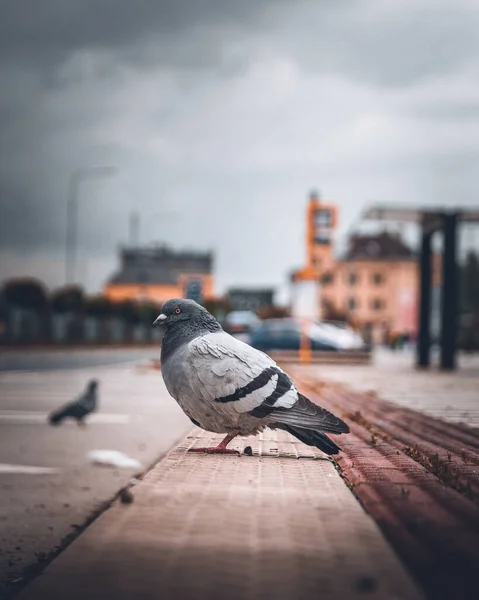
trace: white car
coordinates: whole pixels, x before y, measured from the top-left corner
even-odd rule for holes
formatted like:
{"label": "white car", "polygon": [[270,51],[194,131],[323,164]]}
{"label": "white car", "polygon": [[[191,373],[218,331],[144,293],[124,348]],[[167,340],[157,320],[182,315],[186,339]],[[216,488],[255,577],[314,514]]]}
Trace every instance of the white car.
{"label": "white car", "polygon": [[365,346],[365,342],[361,335],[345,324],[340,325],[325,321],[321,322],[317,322],[309,326],[309,333],[312,338],[318,341],[331,344],[339,350],[347,351],[356,350],[362,350]]}

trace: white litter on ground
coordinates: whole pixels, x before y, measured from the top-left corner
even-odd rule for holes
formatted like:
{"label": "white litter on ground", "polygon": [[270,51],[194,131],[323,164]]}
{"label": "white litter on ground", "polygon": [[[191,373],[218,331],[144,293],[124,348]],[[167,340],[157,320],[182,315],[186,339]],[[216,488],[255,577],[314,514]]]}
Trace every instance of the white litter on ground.
{"label": "white litter on ground", "polygon": [[97,450],[93,450],[88,453],[89,460],[94,464],[118,468],[124,468],[141,469],[142,466],[140,462],[133,458],[121,452],[114,450],[104,450],[101,449]]}

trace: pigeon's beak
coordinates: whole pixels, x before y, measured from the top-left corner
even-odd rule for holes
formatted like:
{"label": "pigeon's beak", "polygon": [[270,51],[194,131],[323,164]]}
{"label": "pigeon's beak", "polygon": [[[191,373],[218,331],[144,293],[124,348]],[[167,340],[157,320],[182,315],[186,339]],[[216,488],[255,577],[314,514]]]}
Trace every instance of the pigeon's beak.
{"label": "pigeon's beak", "polygon": [[153,323],[153,326],[158,326],[164,324],[165,321],[167,317],[165,314],[160,314],[157,318]]}

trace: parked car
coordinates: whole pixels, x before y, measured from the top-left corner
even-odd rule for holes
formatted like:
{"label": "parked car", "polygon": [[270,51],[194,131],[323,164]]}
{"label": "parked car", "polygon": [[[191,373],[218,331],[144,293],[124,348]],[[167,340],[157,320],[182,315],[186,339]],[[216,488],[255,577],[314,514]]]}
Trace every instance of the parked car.
{"label": "parked car", "polygon": [[310,336],[321,342],[333,344],[339,350],[348,351],[364,349],[366,345],[363,337],[346,323],[330,321],[323,321],[314,323],[310,327]]}
{"label": "parked car", "polygon": [[[288,318],[270,319],[262,321],[251,333],[250,344],[254,347],[265,352],[273,350],[299,350],[301,342],[301,325],[296,320]],[[310,340],[312,350],[336,351],[340,349],[337,344],[322,341],[310,335],[307,328],[303,330]]]}
{"label": "parked car", "polygon": [[233,311],[228,313],[225,320],[225,328],[228,333],[233,334],[242,334],[250,332],[262,322],[255,313],[251,311]]}

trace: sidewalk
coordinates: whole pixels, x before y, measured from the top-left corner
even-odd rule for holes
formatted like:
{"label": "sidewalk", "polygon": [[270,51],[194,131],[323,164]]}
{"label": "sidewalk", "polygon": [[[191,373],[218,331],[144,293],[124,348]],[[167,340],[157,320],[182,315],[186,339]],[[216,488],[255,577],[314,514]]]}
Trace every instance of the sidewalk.
{"label": "sidewalk", "polygon": [[238,600],[247,598],[284,600],[313,598],[351,600],[365,597],[388,600],[414,600],[422,597],[383,537],[374,521],[366,514],[339,476],[331,461],[316,451],[294,441],[284,432],[266,432],[260,437],[237,441],[237,448],[251,445],[254,456],[219,456],[186,454],[188,447],[213,443],[220,438],[195,429],[155,467],[134,490],[134,503],[129,505],[116,504],[106,512],[33,582],[18,596],[22,600],[37,600],[41,598],[98,599],[113,598]]}
{"label": "sidewalk", "polygon": [[306,369],[313,370],[315,376],[326,381],[335,381],[349,386],[358,391],[374,391],[379,397],[405,407],[419,411],[434,417],[479,428],[479,355],[461,355],[459,361],[460,369],[454,372],[440,372],[435,366],[428,370],[417,370],[414,365],[415,357],[414,352],[396,352],[378,348],[374,353],[373,362],[368,365],[320,365]]}

